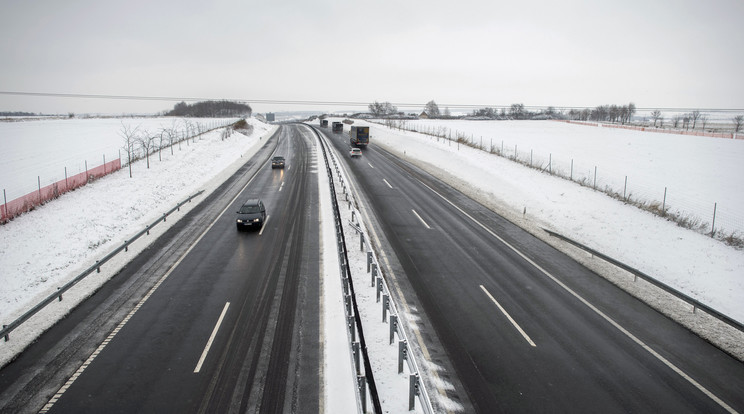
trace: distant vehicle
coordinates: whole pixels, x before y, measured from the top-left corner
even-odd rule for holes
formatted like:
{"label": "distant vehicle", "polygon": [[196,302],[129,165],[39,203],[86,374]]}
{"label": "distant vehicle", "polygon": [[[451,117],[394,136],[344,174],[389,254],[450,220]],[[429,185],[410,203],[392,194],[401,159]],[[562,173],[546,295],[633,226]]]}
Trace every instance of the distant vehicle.
{"label": "distant vehicle", "polygon": [[272,158],[271,163],[272,169],[277,168],[284,168],[285,164],[285,158],[282,156],[276,156]]}
{"label": "distant vehicle", "polygon": [[351,126],[349,133],[350,141],[351,146],[367,146],[369,143],[369,126]]}
{"label": "distant vehicle", "polygon": [[320,126],[326,128],[328,127],[328,120],[326,119],[322,119],[320,122]]}
{"label": "distant vehicle", "polygon": [[332,132],[337,133],[343,132],[343,123],[341,122],[333,122],[332,125]]}
{"label": "distant vehicle", "polygon": [[352,148],[350,151],[350,157],[360,157],[362,156],[362,152],[360,148]]}
{"label": "distant vehicle", "polygon": [[259,199],[250,199],[245,202],[237,213],[238,213],[236,222],[238,230],[249,228],[261,228],[266,220],[266,210],[263,202]]}

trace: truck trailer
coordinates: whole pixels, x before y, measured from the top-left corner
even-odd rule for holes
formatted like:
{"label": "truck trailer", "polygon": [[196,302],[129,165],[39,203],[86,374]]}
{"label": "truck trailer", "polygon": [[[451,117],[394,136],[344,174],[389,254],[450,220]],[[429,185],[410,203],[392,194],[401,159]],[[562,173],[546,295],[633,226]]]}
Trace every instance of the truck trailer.
{"label": "truck trailer", "polygon": [[369,143],[369,126],[351,126],[349,133],[350,140],[350,144],[357,147],[362,146],[367,146]]}

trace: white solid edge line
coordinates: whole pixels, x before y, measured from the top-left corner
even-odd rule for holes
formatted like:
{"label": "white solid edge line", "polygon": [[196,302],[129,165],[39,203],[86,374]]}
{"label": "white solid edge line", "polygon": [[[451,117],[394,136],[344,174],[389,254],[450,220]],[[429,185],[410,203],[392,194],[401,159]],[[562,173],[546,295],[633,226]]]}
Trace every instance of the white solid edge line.
{"label": "white solid edge line", "polygon": [[734,414],[738,412],[679,368],[642,341],[619,324],[551,274],[510,244],[449,200],[429,186],[419,180],[419,182],[455,208],[509,248],[533,266],[552,280],[569,293],[583,303],[598,315],[607,321],[617,329],[652,355],[718,404],[730,413]]}
{"label": "white solid edge line", "polygon": [[261,236],[263,232],[266,225],[270,218],[270,215],[267,215],[266,219],[263,223],[261,229],[258,234],[260,236]]}
{"label": "white solid edge line", "polygon": [[536,347],[536,345],[525,332],[516,322],[510,315],[500,304],[490,293],[482,284],[480,287],[483,291],[496,305],[512,324],[520,333],[524,338],[532,347]]}
{"label": "white solid edge line", "polygon": [[199,373],[202,366],[211,347],[214,340],[219,329],[231,302],[226,302],[224,307],[208,340],[194,371],[194,373]]}
{"label": "white solid edge line", "polygon": [[413,214],[418,218],[427,229],[431,229],[431,228],[423,219],[413,208],[412,210]]}
{"label": "white solid edge line", "polygon": [[391,184],[385,179],[382,180],[386,183],[388,187],[392,189],[393,188]]}

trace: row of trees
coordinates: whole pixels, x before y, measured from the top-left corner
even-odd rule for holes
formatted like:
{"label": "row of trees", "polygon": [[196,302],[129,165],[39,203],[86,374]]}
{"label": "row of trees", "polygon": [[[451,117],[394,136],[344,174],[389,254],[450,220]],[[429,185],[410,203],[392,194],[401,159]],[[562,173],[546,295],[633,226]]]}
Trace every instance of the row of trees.
{"label": "row of trees", "polygon": [[625,124],[629,122],[636,111],[636,106],[632,102],[627,105],[606,105],[598,106],[593,109],[586,108],[581,110],[577,109],[573,109],[569,110],[568,115],[569,119],[575,120],[586,121],[609,122]]}
{"label": "row of trees", "polygon": [[[188,146],[191,140],[195,141],[197,137],[215,128],[225,126],[224,123],[215,125],[216,121],[210,121],[211,125],[183,120],[174,120],[170,127],[164,127],[155,132],[148,131],[139,127],[123,123],[119,134],[123,140],[123,148],[126,152],[126,162],[129,167],[130,178],[132,174],[131,167],[132,163],[143,158],[147,160],[147,168],[150,169],[150,155],[157,152],[159,160],[162,160],[162,150],[169,148],[172,156],[176,144],[181,148],[181,143],[185,141]],[[252,130],[252,126],[246,123],[234,123],[233,128],[226,128],[222,136],[223,140],[229,138],[232,129],[247,129]]]}
{"label": "row of trees", "polygon": [[252,113],[252,108],[248,104],[229,101],[202,101],[190,105],[184,102],[177,103],[171,111],[164,114],[167,116],[192,117],[213,117],[217,118],[224,117],[250,117]]}
{"label": "row of trees", "polygon": [[[556,111],[553,106],[539,111],[530,111],[521,103],[516,103],[508,107],[494,108],[486,107],[473,110],[466,118],[489,119],[514,119],[518,120],[533,119],[567,119],[583,121],[607,122],[625,124],[629,123],[637,110],[633,102],[626,105],[602,105],[594,108],[572,109],[567,112]],[[696,129],[699,124],[704,130],[709,120],[707,115],[696,110],[689,113],[674,116],[669,120],[673,128]],[[396,107],[389,102],[375,102],[369,105],[370,114],[377,117],[391,117],[403,115]],[[430,118],[449,118],[450,114],[447,108],[443,114],[435,101],[431,100],[424,106],[424,113]],[[664,118],[660,110],[656,110],[651,113],[654,127],[664,128]],[[744,126],[744,115],[739,115],[732,118],[735,132],[740,132]]]}

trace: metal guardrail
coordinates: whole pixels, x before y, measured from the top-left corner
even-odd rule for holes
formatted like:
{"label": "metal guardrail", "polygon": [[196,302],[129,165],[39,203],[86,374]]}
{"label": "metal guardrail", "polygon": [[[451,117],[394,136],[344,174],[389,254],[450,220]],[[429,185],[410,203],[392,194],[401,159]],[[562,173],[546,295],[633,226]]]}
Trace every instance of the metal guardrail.
{"label": "metal guardrail", "polygon": [[94,271],[100,273],[100,267],[122,251],[128,251],[128,247],[135,241],[145,234],[149,235],[150,230],[159,223],[166,221],[167,216],[180,209],[180,207],[189,202],[194,198],[202,194],[205,190],[201,190],[178,204],[155,221],[136,234],[130,239],[125,241],[123,245],[115,249],[99,260],[92,266],[58,289],[58,291],[46,298],[8,325],[3,325],[0,335],[6,342],[9,341],[9,334],[18,327],[48,305],[56,300],[61,301],[63,294]]}
{"label": "metal guardrail", "polygon": [[601,259],[638,277],[689,304],[693,307],[693,314],[697,309],[701,309],[708,314],[733,327],[744,333],[744,324],[710,307],[687,295],[663,283],[644,273],[621,262],[560,234],[543,228],[550,236],[558,238],[571,244]]}
{"label": "metal guardrail", "polygon": [[[378,303],[382,302],[382,323],[387,322],[389,312],[389,342],[392,346],[396,333],[398,337],[398,374],[403,373],[403,361],[406,361],[410,373],[409,378],[409,410],[414,410],[416,398],[420,400],[422,410],[428,414],[432,414],[433,410],[429,396],[426,389],[421,382],[420,371],[413,356],[409,341],[400,323],[399,313],[390,296],[390,292],[369,240],[365,237],[360,218],[360,223],[349,222],[349,227],[360,235],[359,250],[367,252],[367,273],[371,273],[371,281],[372,287],[376,287],[376,299]],[[355,320],[360,333],[360,343],[353,342],[352,347],[358,374],[359,371],[359,344],[365,353],[365,372],[371,373],[361,328],[361,322],[356,305],[348,260],[346,239],[343,234],[343,225],[340,221],[340,214],[333,181],[331,182],[337,231],[340,235],[339,247],[341,259],[342,274],[344,279],[344,291],[346,296],[347,316],[350,321],[349,328],[354,342],[354,327],[351,321]],[[332,153],[330,157],[335,167],[345,195],[350,207],[352,203],[347,192],[347,187],[335,158]],[[375,383],[370,383],[370,392],[376,399],[376,390],[373,394],[372,387]],[[331,167],[326,157],[329,175],[332,179]],[[363,385],[360,383],[359,391],[362,396],[364,392]],[[375,412],[381,412],[381,406],[375,405]],[[350,311],[351,305],[353,301],[353,317]],[[364,402],[362,398],[362,411],[365,412]],[[352,221],[354,218],[354,211],[352,211]]]}

